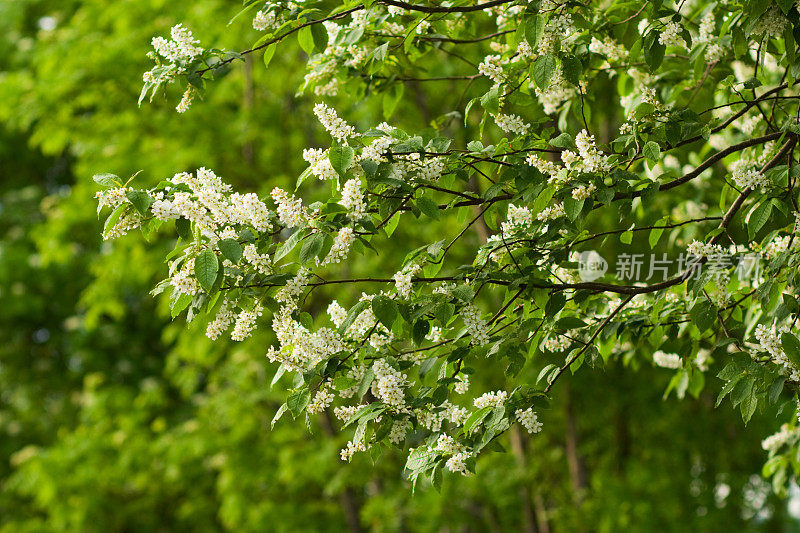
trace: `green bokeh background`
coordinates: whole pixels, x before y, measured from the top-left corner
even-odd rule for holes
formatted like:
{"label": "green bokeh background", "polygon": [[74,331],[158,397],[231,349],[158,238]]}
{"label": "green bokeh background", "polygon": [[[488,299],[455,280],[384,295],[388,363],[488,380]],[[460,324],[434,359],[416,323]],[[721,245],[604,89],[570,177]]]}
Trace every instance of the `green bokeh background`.
{"label": "green bokeh background", "polygon": [[[111,172],[125,177],[141,170],[140,183],[154,183],[177,172],[208,166],[241,190],[266,194],[275,186],[291,189],[304,166],[301,149],[329,142],[311,114],[314,98],[294,96],[304,74],[305,56],[293,42],[280,49],[267,70],[256,56],[238,65],[184,116],[174,113],[180,90],[139,109],[136,104],[151,37],[182,21],[205,43],[241,50],[258,38],[245,19],[225,26],[241,3],[221,0],[0,0],[0,531],[399,531],[787,531],[797,529],[789,501],[768,495],[754,507],[748,488],[763,492],[758,476],[765,457],[759,442],[792,413],[757,415],[746,428],[730,406],[713,408],[717,379],[695,400],[661,399],[671,373],[636,360],[574,375],[542,418],[544,432],[531,438],[514,434],[502,442],[509,452],[482,457],[475,477],[446,476],[440,493],[422,482],[413,493],[401,474],[405,454],[386,451],[375,463],[364,453],[349,464],[339,461],[338,451],[349,438],[324,420],[282,420],[270,431],[269,424],[284,398],[285,383],[269,388],[275,369],[263,356],[272,340],[267,326],[242,344],[205,339],[203,324],[170,320],[166,299],[153,299],[147,292],[166,274],[162,259],[174,242],[168,233],[146,243],[139,234],[103,243],[95,207],[93,173]],[[455,110],[460,87],[446,84],[433,87],[410,86],[392,121],[411,130],[424,127],[432,110]],[[408,241],[431,242],[439,238],[425,227],[400,227],[392,246],[351,265],[352,274],[394,268],[408,251]],[[369,127],[383,120],[381,107],[352,94],[330,102],[353,122]],[[330,298],[352,303],[357,293],[320,291],[309,304],[321,310]],[[464,74],[463,65],[442,65],[443,73]],[[326,193],[309,183],[303,193],[312,198]],[[478,376],[503,376],[487,363]]]}

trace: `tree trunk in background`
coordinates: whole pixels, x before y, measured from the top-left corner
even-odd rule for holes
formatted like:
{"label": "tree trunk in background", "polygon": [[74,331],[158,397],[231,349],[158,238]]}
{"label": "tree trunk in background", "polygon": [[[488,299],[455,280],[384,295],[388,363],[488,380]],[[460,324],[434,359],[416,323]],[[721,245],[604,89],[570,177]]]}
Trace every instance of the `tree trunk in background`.
{"label": "tree trunk in background", "polygon": [[[341,505],[350,533],[364,533],[360,523],[360,507],[355,494],[351,487],[345,487],[339,497]],[[327,436],[332,438],[335,434],[332,419],[329,411],[325,409],[324,414],[320,419],[323,431]]]}
{"label": "tree trunk in background", "polygon": [[567,384],[564,389],[565,408],[566,420],[566,448],[568,463],[574,494],[575,504],[579,506],[583,498],[583,493],[587,487],[587,475],[584,463],[580,457],[578,451],[579,439],[577,429],[576,418],[573,409],[569,387]]}
{"label": "tree trunk in background", "polygon": [[[524,483],[520,486],[519,491],[523,516],[523,531],[530,533],[549,533],[549,529],[545,517],[538,517],[537,513],[531,505],[532,500],[530,491],[527,485]],[[525,444],[523,437],[517,425],[513,425],[510,429],[510,441],[513,453],[520,468],[524,470],[527,466]],[[540,526],[544,522],[544,529]]]}
{"label": "tree trunk in background", "polygon": [[255,162],[255,157],[254,148],[251,136],[250,127],[252,115],[252,111],[254,104],[253,56],[245,56],[243,72],[243,103],[242,107],[245,118],[245,122],[244,141],[242,147],[242,153],[244,161],[250,166],[254,166]]}

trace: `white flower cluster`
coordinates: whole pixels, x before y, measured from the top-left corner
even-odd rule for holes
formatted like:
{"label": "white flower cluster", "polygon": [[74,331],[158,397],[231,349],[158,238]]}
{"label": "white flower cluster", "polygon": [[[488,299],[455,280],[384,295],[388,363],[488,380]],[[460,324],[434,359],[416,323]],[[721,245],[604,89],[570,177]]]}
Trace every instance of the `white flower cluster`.
{"label": "white flower cluster", "polygon": [[395,420],[391,428],[387,438],[392,444],[399,445],[405,440],[408,430],[411,425],[409,421],[405,419],[401,420]]}
{"label": "white flower cluster", "polygon": [[310,148],[303,150],[303,159],[310,164],[310,172],[316,177],[322,180],[335,180],[338,178],[338,174],[333,168],[328,156],[328,150]]}
{"label": "white flower cluster", "polygon": [[522,207],[518,207],[512,204],[509,204],[507,215],[507,220],[501,224],[501,229],[504,234],[510,233],[519,229],[526,229],[532,222],[532,213],[528,208]]}
{"label": "white flower cluster", "polygon": [[210,340],[215,340],[235,322],[236,314],[232,311],[230,302],[226,299],[222,304],[216,315],[214,320],[207,325],[206,335]]}
{"label": "white flower cluster", "polygon": [[354,136],[356,132],[353,126],[349,125],[337,115],[335,110],[322,103],[314,105],[314,112],[322,125],[334,138],[341,142],[345,141],[350,137]]}
{"label": "white flower cluster", "polygon": [[356,220],[364,218],[366,214],[366,206],[361,188],[361,184],[359,178],[354,178],[347,181],[344,186],[342,192],[342,198],[339,204],[347,208],[352,218]]}
{"label": "white flower cluster", "polygon": [[360,441],[358,442],[348,441],[346,448],[342,449],[340,453],[341,460],[345,461],[349,461],[355,453],[365,451],[367,449],[364,443]]}
{"label": "white flower cluster", "polygon": [[274,11],[269,11],[261,10],[257,12],[257,13],[252,22],[252,25],[255,30],[263,31],[273,27],[276,23],[277,19],[276,15]]}
{"label": "white flower cluster", "polygon": [[596,189],[595,185],[591,183],[587,185],[581,185],[573,189],[571,194],[572,198],[579,201],[584,200],[590,198]]}
{"label": "white flower cluster", "polygon": [[663,368],[673,369],[677,369],[681,367],[681,359],[679,355],[675,353],[666,353],[658,349],[653,355],[653,360],[656,365]]}
{"label": "white flower cluster", "polygon": [[285,191],[275,186],[271,193],[273,200],[277,206],[277,213],[280,220],[287,228],[299,227],[304,225],[309,216],[308,212],[302,205],[302,199],[291,196]]}
{"label": "white flower cluster", "polygon": [[[768,259],[774,259],[778,254],[788,250],[792,239],[791,235],[781,236],[777,236],[762,248],[761,252],[764,257]],[[797,240],[794,244],[797,245]]]}
{"label": "white flower cluster", "polygon": [[361,405],[354,405],[352,406],[338,406],[334,408],[334,416],[346,424],[362,407]]}
{"label": "white flower cluster", "polygon": [[172,39],[168,40],[162,37],[153,37],[152,44],[157,54],[172,63],[187,62],[202,54],[203,49],[198,46],[199,40],[194,39],[192,32],[181,24],[171,27],[171,35]]}
{"label": "white flower cluster", "polygon": [[568,150],[562,151],[561,157],[567,169],[588,173],[605,171],[610,170],[609,157],[601,152],[596,148],[594,136],[589,134],[586,130],[582,130],[575,137],[576,146],[578,150],[578,154]]}
{"label": "white flower cluster", "polygon": [[338,233],[330,250],[326,256],[321,262],[317,260],[318,266],[323,266],[329,264],[336,264],[345,260],[348,256],[350,247],[355,239],[352,228],[344,227],[339,229]]}
{"label": "white flower cluster", "polygon": [[303,290],[308,281],[310,270],[305,267],[301,267],[295,276],[287,282],[275,296],[276,301],[282,303],[289,312],[296,309],[296,301],[303,292]]}
{"label": "white flower cluster", "polygon": [[592,37],[589,47],[589,51],[606,57],[609,62],[618,62],[624,60],[627,56],[627,51],[624,46],[618,44],[615,40],[608,36],[607,36],[601,41],[595,37]]}
{"label": "white flower cluster", "polygon": [[287,309],[283,309],[273,317],[272,327],[275,332],[280,345],[279,350],[271,346],[266,355],[271,362],[278,362],[284,365],[288,370],[301,372],[313,367],[321,361],[329,359],[332,355],[344,349],[345,344],[337,332],[328,328],[321,328],[312,332],[293,319]]}
{"label": "white flower cluster", "polygon": [[732,165],[732,178],[738,187],[743,189],[750,188],[754,189],[767,187],[770,183],[769,179],[764,174],[753,168],[746,160],[740,160]]}
{"label": "white flower cluster", "polygon": [[783,34],[789,22],[777,5],[773,4],[764,14],[759,21],[753,28],[749,35],[763,35],[768,38],[780,38]]}
{"label": "white flower cluster", "polygon": [[210,170],[203,168],[197,170],[195,175],[184,173],[176,174],[171,180],[175,185],[184,184],[190,188],[191,192],[178,191],[173,193],[171,200],[160,192],[154,196],[150,209],[155,217],[165,221],[175,219],[181,216],[196,224],[202,235],[215,243],[219,235],[235,236],[237,231],[231,226],[238,225],[250,226],[261,233],[271,229],[270,214],[265,204],[253,193],[242,195],[236,193],[226,196],[231,188]]}
{"label": "white flower cluster", "polygon": [[316,393],[309,404],[306,409],[309,414],[317,414],[322,412],[330,406],[334,398],[334,396],[327,388],[323,386]]}
{"label": "white flower cluster", "polygon": [[722,246],[709,243],[705,243],[694,239],[687,247],[687,254],[699,257],[709,257],[715,254],[725,253],[725,249]]}
{"label": "white flower cluster", "polygon": [[454,382],[454,391],[458,394],[465,394],[469,389],[470,384],[469,375],[463,374],[465,375],[460,376],[458,381]]}
{"label": "white flower cluster", "polygon": [[496,123],[504,132],[522,135],[526,133],[530,126],[530,125],[524,122],[521,117],[511,114],[496,114],[494,117]]}
{"label": "white flower cluster", "polygon": [[716,42],[716,38],[714,35],[714,28],[716,23],[713,12],[709,11],[700,23],[699,33],[695,42],[698,44],[706,43],[706,63],[715,63],[724,58],[727,51],[720,43]]}
{"label": "white flower cluster", "polygon": [[480,310],[472,304],[467,304],[461,311],[461,316],[468,333],[471,337],[470,343],[474,345],[482,346],[489,342],[489,328],[487,322],[482,318]]}
{"label": "white flower cluster", "polygon": [[465,475],[468,473],[465,461],[471,456],[466,452],[460,452],[455,454],[448,459],[445,464],[446,468],[451,472],[456,473],[461,473]]}
{"label": "white flower cluster", "polygon": [[108,207],[112,209],[116,209],[120,205],[128,201],[126,194],[127,188],[123,187],[114,187],[116,188],[111,188],[101,191],[99,191],[94,195],[98,202],[98,211],[104,207]]}
{"label": "white flower cluster", "polygon": [[545,221],[554,220],[565,215],[566,214],[564,210],[563,203],[559,202],[555,202],[552,206],[547,207],[539,213],[537,215],[537,220],[541,221]]}
{"label": "white flower cluster", "polygon": [[270,255],[258,253],[255,245],[251,243],[244,246],[243,255],[244,259],[259,272],[266,275],[272,273],[272,267]]}
{"label": "white flower cluster", "polygon": [[546,338],[543,343],[543,346],[546,350],[554,353],[559,352],[566,350],[571,346],[572,342],[570,338],[565,335],[551,335]]}
{"label": "white flower cluster", "polygon": [[343,323],[347,316],[347,312],[335,299],[328,305],[327,312],[333,323],[337,328]]}
{"label": "white flower cluster", "polygon": [[519,409],[515,410],[515,415],[518,422],[530,433],[539,433],[542,428],[542,424],[538,419],[537,414],[530,407],[525,410]]}
{"label": "white flower cluster", "polygon": [[195,95],[196,90],[190,85],[183,94],[182,99],[176,107],[176,111],[181,114],[187,111],[191,105]]}
{"label": "white flower cluster", "polygon": [[782,366],[787,375],[794,381],[800,381],[800,369],[795,368],[784,352],[781,341],[781,334],[787,333],[791,330],[787,324],[778,328],[773,327],[769,328],[764,325],[760,324],[756,326],[754,334],[760,345],[761,350],[767,351],[775,361]]}
{"label": "white flower cluster", "polygon": [[544,113],[548,115],[552,114],[558,111],[562,103],[574,97],[578,94],[577,89],[563,78],[559,69],[552,77],[550,82],[546,89],[542,90],[532,82],[530,85],[534,90],[539,102],[543,107]]}
{"label": "white flower cluster", "polygon": [[698,31],[698,36],[696,40],[698,44],[711,42],[714,40],[715,18],[713,11],[709,11],[701,20]]}
{"label": "white flower cluster", "polygon": [[535,153],[531,153],[526,159],[526,163],[540,171],[544,175],[549,176],[548,181],[550,183],[559,180],[559,175],[562,169],[556,163],[545,159]]}
{"label": "white flower cluster", "polygon": [[507,392],[502,390],[497,391],[493,391],[485,393],[474,400],[474,406],[479,409],[486,407],[496,408],[504,405],[507,399]]}
{"label": "white flower cluster", "polygon": [[727,49],[718,43],[708,43],[705,54],[705,59],[707,63],[716,63],[724,59],[727,54]]}
{"label": "white flower cluster", "polygon": [[181,269],[175,272],[170,279],[170,285],[179,293],[193,295],[199,291],[199,286],[194,276],[194,258],[189,258],[184,264]]}
{"label": "white flower cluster", "polygon": [[237,317],[235,325],[231,335],[232,340],[238,341],[242,341],[251,335],[256,326],[257,318],[262,315],[263,309],[261,305],[256,303],[253,308],[248,310],[246,309],[241,311]]}
{"label": "white flower cluster", "polygon": [[412,274],[408,272],[401,271],[394,274],[395,286],[398,294],[405,299],[409,298],[413,288],[411,278]]}
{"label": "white flower cluster", "polygon": [[407,387],[406,375],[394,369],[384,359],[377,359],[373,365],[373,370],[375,377],[371,386],[371,391],[373,395],[387,405],[399,409],[405,407],[404,387]]}
{"label": "white flower cluster", "polygon": [[502,55],[490,55],[485,57],[483,61],[479,64],[478,69],[481,74],[490,78],[495,84],[500,85],[505,84],[506,77],[503,68],[502,59]]}
{"label": "white flower cluster", "polygon": [[659,36],[659,43],[666,46],[686,47],[686,43],[681,34],[683,30],[683,28],[680,23],[673,21],[668,21]]}
{"label": "white flower cluster", "polygon": [[762,441],[762,448],[766,451],[775,452],[791,439],[796,437],[800,432],[797,428],[790,427],[788,423],[784,423],[781,427],[779,431],[774,434],[769,436]]}

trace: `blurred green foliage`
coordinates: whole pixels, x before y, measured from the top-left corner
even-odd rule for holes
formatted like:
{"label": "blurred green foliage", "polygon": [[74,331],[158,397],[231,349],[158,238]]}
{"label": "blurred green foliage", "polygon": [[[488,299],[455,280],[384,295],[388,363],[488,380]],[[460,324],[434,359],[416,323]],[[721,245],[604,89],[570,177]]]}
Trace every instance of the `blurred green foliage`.
{"label": "blurred green foliage", "polygon": [[[502,443],[510,452],[481,458],[476,477],[446,476],[441,493],[423,483],[414,493],[400,475],[404,458],[388,453],[373,464],[365,453],[348,465],[337,458],[345,435],[329,436],[331,421],[316,420],[307,432],[300,423],[279,422],[271,432],[269,424],[285,394],[269,387],[275,369],[263,357],[271,335],[264,330],[242,344],[208,341],[200,324],[171,323],[166,301],[152,298],[146,293],[163,276],[161,259],[172,244],[165,239],[143,242],[137,235],[103,243],[92,197],[94,172],[142,173],[138,179],[148,184],[180,171],[207,165],[241,190],[267,191],[275,185],[291,189],[303,166],[300,149],[325,142],[303,98],[293,98],[304,72],[300,48],[274,56],[268,72],[257,59],[237,66],[205,95],[206,101],[178,119],[169,101],[136,107],[150,36],[166,33],[172,24],[183,20],[203,42],[235,48],[241,43],[225,40],[252,31],[246,21],[237,21],[237,31],[223,31],[238,1],[169,2],[165,0],[0,0],[0,495],[0,531],[522,531],[703,531],[786,530],[791,524],[785,502],[771,496],[754,510],[743,489],[761,486],[757,476],[764,458],[759,439],[775,429],[774,414],[758,415],[746,429],[730,407],[713,408],[713,389],[690,401],[660,398],[671,374],[663,370],[612,363],[605,372],[578,373],[544,418],[545,431],[531,440],[514,433]],[[454,93],[437,88],[410,87],[434,109]],[[424,125],[424,110],[399,108],[396,122]],[[358,108],[364,122],[380,121],[380,109]],[[370,261],[398,263],[390,249]]]}

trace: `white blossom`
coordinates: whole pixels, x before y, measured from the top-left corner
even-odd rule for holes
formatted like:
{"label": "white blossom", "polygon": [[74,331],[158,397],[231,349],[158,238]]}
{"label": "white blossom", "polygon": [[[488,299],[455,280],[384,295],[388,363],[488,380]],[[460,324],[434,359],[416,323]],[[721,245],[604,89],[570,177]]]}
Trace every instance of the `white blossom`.
{"label": "white blossom", "polygon": [[355,135],[355,129],[349,125],[342,119],[338,117],[335,110],[322,103],[314,105],[314,112],[322,125],[334,138],[341,142]]}
{"label": "white blossom", "polygon": [[542,424],[538,419],[537,414],[530,407],[525,410],[519,409],[515,410],[515,415],[518,422],[530,433],[539,433],[542,428]]}
{"label": "white blossom", "polygon": [[666,46],[670,46],[685,47],[686,43],[681,34],[683,30],[683,28],[680,23],[673,21],[668,21],[659,36],[659,43]]}
{"label": "white blossom", "polygon": [[680,368],[682,363],[679,355],[674,353],[666,353],[660,350],[654,353],[653,356],[654,363],[658,366],[664,368],[672,369],[676,369]]}

